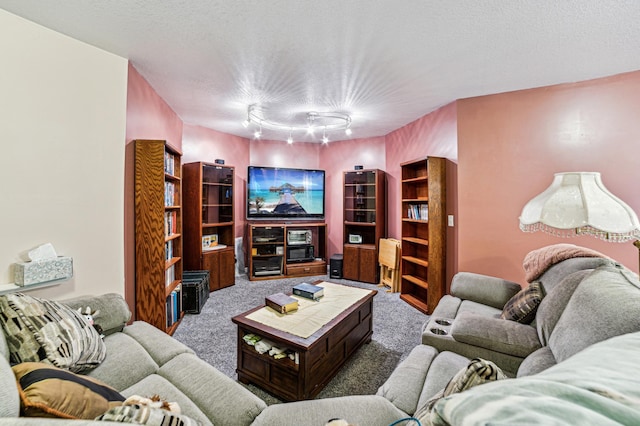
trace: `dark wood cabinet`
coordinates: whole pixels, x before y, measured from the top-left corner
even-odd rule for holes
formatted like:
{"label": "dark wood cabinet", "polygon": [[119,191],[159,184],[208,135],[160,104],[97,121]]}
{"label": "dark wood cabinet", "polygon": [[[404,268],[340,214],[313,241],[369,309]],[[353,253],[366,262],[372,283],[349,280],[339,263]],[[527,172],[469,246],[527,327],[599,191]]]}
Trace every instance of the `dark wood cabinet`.
{"label": "dark wood cabinet", "polygon": [[170,334],[174,332],[182,317],[182,293],[183,251],[181,193],[181,153],[168,145],[162,140],[135,140],[134,145],[135,152],[134,191],[135,233],[135,319],[145,321]]}
{"label": "dark wood cabinet", "polygon": [[379,279],[378,251],[375,245],[365,245],[345,244],[343,256],[343,278],[353,280],[373,283],[377,283]]}
{"label": "dark wood cabinet", "polygon": [[429,157],[401,164],[402,253],[401,262],[401,291],[400,298],[422,312],[430,314],[446,291],[445,273],[446,269],[446,171],[448,159],[436,157]]}
{"label": "dark wood cabinet", "polygon": [[217,251],[203,253],[202,258],[202,269],[210,271],[209,284],[210,291],[214,291],[226,287],[230,286],[235,284],[235,257],[234,250],[230,248],[225,248],[225,249]]}
{"label": "dark wood cabinet", "polygon": [[235,284],[235,246],[234,213],[234,176],[235,170],[233,166],[214,164],[203,162],[195,162],[183,164],[184,243],[184,265],[187,270],[208,270],[210,274],[209,280],[211,292]]}
{"label": "dark wood cabinet", "polygon": [[378,247],[380,238],[386,237],[386,195],[385,172],[377,169],[344,172],[343,179],[343,209],[344,227],[343,278],[353,280],[374,283],[379,283]]}

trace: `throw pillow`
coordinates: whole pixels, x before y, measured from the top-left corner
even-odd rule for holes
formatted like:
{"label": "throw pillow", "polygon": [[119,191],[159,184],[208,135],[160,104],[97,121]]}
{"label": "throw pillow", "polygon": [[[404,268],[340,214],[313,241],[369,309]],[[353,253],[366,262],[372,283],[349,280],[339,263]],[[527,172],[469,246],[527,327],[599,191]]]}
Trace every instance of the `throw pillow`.
{"label": "throw pillow", "polygon": [[508,378],[494,362],[475,357],[467,366],[458,371],[445,387],[415,412],[414,417],[418,419],[425,424],[427,424],[432,409],[435,404],[444,397],[461,392],[475,386],[488,382]]}
{"label": "throw pillow", "polygon": [[525,324],[529,324],[534,320],[539,305],[545,295],[543,285],[539,282],[533,282],[527,287],[522,289],[507,302],[504,307],[500,318],[514,321]]}
{"label": "throw pillow", "polygon": [[28,417],[55,417],[71,419],[93,419],[113,407],[121,404],[126,399],[113,388],[95,379],[86,376],[78,375],[45,363],[31,362],[25,362],[12,367],[16,380],[20,397],[21,415]]}
{"label": "throw pillow", "polygon": [[60,368],[68,369],[74,372],[81,372],[95,367],[103,361],[106,355],[106,346],[98,333],[80,313],[63,304],[18,293],[0,296],[0,322],[5,332],[12,365],[24,362],[48,362]]}
{"label": "throw pillow", "polygon": [[135,404],[133,405],[124,405],[111,408],[103,414],[95,418],[95,420],[138,424],[152,426],[197,426],[199,423],[190,417],[147,405],[141,405]]}

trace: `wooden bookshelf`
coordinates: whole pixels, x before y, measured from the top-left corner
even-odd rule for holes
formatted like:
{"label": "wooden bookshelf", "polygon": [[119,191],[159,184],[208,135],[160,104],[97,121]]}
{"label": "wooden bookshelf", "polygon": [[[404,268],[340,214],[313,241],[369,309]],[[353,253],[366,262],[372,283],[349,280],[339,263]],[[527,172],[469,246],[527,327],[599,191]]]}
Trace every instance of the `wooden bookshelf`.
{"label": "wooden bookshelf", "polygon": [[402,253],[401,262],[401,291],[400,298],[422,312],[430,314],[446,291],[445,271],[446,263],[445,257],[446,251],[446,159],[437,157],[429,157],[401,164]]}
{"label": "wooden bookshelf", "polygon": [[[211,291],[235,285],[235,233],[234,210],[234,182],[235,168],[231,166],[200,162],[183,164],[184,244],[184,265],[187,270],[208,270],[210,274],[209,282]],[[205,245],[205,241],[210,243]]]}
{"label": "wooden bookshelf", "polygon": [[372,283],[379,283],[379,268],[378,257],[379,239],[386,237],[386,209],[385,172],[377,169],[343,172],[343,212],[344,226],[343,237],[344,241],[343,252],[343,278],[353,280]]}
{"label": "wooden bookshelf", "polygon": [[136,319],[147,322],[170,334],[174,332],[183,316],[182,306],[181,281],[183,268],[182,257],[181,170],[181,153],[160,140],[135,140],[135,208],[135,255],[136,259],[135,272],[135,309]]}

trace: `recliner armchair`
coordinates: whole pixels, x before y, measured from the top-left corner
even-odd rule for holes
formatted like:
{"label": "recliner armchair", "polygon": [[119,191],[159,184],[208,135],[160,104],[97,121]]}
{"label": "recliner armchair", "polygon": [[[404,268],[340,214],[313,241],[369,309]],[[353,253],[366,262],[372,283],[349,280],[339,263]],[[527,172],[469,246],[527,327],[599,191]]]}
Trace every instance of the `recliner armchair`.
{"label": "recliner armchair", "polygon": [[[422,343],[433,347],[440,351],[450,351],[469,358],[479,357],[493,361],[508,375],[515,376],[525,357],[547,345],[544,335],[549,335],[578,283],[585,277],[580,271],[590,271],[606,264],[616,264],[610,259],[599,257],[574,257],[555,263],[535,280],[541,283],[546,295],[542,301],[534,322],[530,324],[525,324],[500,318],[506,303],[521,290],[521,286],[517,283],[490,276],[465,272],[458,273],[453,277],[450,294],[443,297],[424,326],[422,333]],[[563,281],[562,289],[553,290]]]}

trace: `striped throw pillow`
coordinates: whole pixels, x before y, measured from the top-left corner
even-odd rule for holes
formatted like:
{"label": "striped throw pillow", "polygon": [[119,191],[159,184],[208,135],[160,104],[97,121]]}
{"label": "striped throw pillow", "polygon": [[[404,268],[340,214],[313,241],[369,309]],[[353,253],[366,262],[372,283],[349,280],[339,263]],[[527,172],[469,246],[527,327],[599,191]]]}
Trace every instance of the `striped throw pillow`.
{"label": "striped throw pillow", "polygon": [[502,319],[510,320],[525,324],[529,324],[534,320],[539,305],[545,295],[544,288],[540,282],[532,282],[528,287],[524,288],[511,298],[504,307],[501,316]]}
{"label": "striped throw pillow", "polygon": [[112,408],[100,416],[95,420],[125,423],[131,423],[150,426],[197,426],[199,423],[187,416],[162,409],[143,405],[133,404],[135,405],[124,405]]}
{"label": "striped throw pillow", "polygon": [[436,403],[443,398],[453,394],[461,392],[470,388],[484,383],[508,378],[501,369],[493,362],[479,358],[475,358],[469,362],[469,364],[458,372],[448,383],[442,390],[435,395],[421,407],[416,410],[414,417],[418,419],[424,424],[429,424],[429,418],[432,410]]}
{"label": "striped throw pillow", "polygon": [[102,362],[106,356],[106,346],[98,333],[85,317],[71,308],[58,302],[17,293],[0,296],[0,321],[4,330],[10,354],[10,360],[13,365],[25,362],[47,362],[57,367],[76,372],[81,372],[94,368]]}

